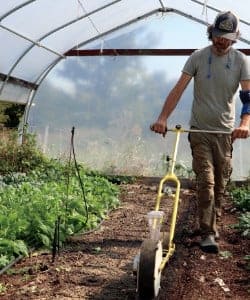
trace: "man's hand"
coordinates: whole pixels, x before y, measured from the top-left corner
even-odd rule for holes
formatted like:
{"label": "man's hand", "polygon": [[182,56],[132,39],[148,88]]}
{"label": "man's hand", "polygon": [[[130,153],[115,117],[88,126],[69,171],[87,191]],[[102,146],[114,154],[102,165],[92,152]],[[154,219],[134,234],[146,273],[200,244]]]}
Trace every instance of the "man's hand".
{"label": "man's hand", "polygon": [[165,137],[167,130],[167,126],[165,121],[161,121],[159,120],[157,121],[151,125],[150,124],[150,129],[155,132],[163,135],[163,137]]}
{"label": "man's hand", "polygon": [[237,128],[236,127],[232,133],[232,141],[234,141],[236,139],[240,138],[244,138],[244,139],[249,137],[250,135],[250,131],[248,126],[246,126],[242,125]]}

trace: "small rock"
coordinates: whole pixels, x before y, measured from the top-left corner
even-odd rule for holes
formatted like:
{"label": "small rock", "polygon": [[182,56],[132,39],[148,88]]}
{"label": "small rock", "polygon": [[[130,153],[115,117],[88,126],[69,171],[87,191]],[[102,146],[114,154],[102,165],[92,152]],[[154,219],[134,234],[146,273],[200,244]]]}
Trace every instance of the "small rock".
{"label": "small rock", "polygon": [[221,288],[226,292],[230,292],[230,290],[226,285],[222,279],[217,277],[214,281],[214,282],[218,283]]}

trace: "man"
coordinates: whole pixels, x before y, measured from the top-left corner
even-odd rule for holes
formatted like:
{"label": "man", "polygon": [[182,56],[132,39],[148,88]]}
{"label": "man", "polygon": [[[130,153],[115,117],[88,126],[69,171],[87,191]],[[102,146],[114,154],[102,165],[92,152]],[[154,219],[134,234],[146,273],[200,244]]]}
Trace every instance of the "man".
{"label": "man", "polygon": [[[207,28],[208,39],[212,41],[211,45],[195,52],[190,56],[185,65],[178,81],[167,97],[157,121],[151,125],[151,130],[164,136],[167,131],[167,120],[175,108],[190,80],[194,77],[194,85],[193,100],[190,124],[191,128],[202,130],[229,132],[228,134],[202,133],[189,133],[189,139],[193,160],[193,167],[197,180],[197,189],[199,224],[202,239],[200,243],[201,249],[207,252],[217,253],[219,249],[216,239],[218,235],[216,224],[216,213],[220,215],[221,204],[226,184],[231,173],[232,142],[238,138],[245,138],[249,137],[250,113],[250,63],[245,55],[231,46],[239,38],[238,19],[231,11],[218,13],[213,24]],[[243,103],[239,126],[234,129],[235,115],[235,95],[240,84],[240,98]]]}

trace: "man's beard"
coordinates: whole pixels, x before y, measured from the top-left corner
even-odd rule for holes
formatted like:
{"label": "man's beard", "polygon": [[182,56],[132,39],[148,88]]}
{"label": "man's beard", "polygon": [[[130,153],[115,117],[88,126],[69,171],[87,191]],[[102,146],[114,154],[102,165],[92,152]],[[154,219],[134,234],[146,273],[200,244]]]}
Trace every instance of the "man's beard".
{"label": "man's beard", "polygon": [[216,50],[219,54],[223,54],[227,53],[230,47],[230,45],[225,45],[224,43],[216,42],[218,43],[214,43],[214,46]]}

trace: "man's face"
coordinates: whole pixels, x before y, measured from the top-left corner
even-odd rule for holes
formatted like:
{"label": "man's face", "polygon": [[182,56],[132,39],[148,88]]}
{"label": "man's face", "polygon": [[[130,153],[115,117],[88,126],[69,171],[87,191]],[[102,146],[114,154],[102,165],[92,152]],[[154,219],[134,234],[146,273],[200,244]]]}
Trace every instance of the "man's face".
{"label": "man's face", "polygon": [[222,55],[226,54],[229,50],[231,45],[232,45],[232,41],[228,39],[221,37],[213,37],[212,39],[213,45],[218,55]]}

